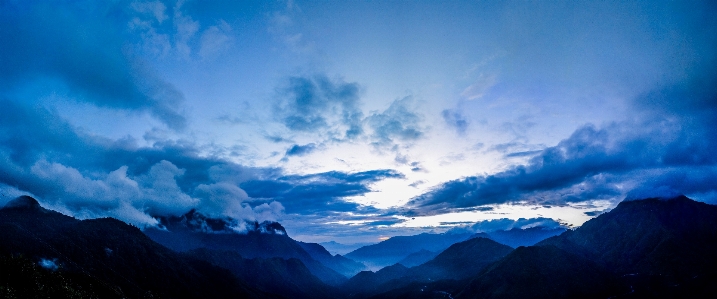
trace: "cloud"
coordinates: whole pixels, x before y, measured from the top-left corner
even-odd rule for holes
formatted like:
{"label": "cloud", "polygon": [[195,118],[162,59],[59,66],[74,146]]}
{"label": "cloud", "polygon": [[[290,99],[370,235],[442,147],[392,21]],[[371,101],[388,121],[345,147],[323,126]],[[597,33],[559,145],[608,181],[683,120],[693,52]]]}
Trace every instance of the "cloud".
{"label": "cloud", "polygon": [[241,181],[275,174],[279,170],[267,168],[251,168],[216,158],[200,157],[197,148],[193,144],[181,141],[167,141],[155,142],[153,147],[137,147],[133,141],[111,140],[79,133],[56,114],[38,106],[21,105],[14,101],[0,101],[4,109],[0,110],[0,168],[0,182],[21,192],[38,196],[41,201],[69,214],[84,218],[112,216],[142,226],[156,224],[153,215],[180,215],[194,208],[210,215],[216,215],[256,217],[245,211],[249,205],[249,211],[266,202],[254,202],[237,186]]}
{"label": "cloud", "polygon": [[279,89],[278,102],[274,108],[279,121],[287,128],[293,132],[326,134],[329,138],[337,140],[350,140],[364,133],[362,124],[363,114],[359,107],[359,93],[360,89],[358,83],[347,83],[340,79],[332,80],[323,75],[318,75],[313,77],[290,77],[285,87]]}
{"label": "cloud", "polygon": [[284,176],[262,180],[256,180],[244,182],[239,186],[254,198],[264,198],[279,201],[286,207],[288,213],[324,213],[354,211],[366,209],[358,204],[346,200],[347,197],[361,196],[371,191],[369,184],[388,178],[403,178],[403,175],[393,170],[374,170],[354,173],[347,173],[335,171],[317,174]]}
{"label": "cloud", "polygon": [[231,35],[232,33],[232,29],[228,23],[223,20],[220,20],[217,25],[208,27],[202,34],[199,40],[200,41],[198,54],[203,58],[208,58],[213,57],[229,49],[233,39]]}
{"label": "cloud", "polygon": [[[99,107],[147,112],[173,129],[182,131],[186,126],[186,120],[181,111],[181,106],[184,100],[182,93],[170,84],[157,77],[141,63],[125,50],[122,26],[117,19],[107,16],[107,11],[114,8],[95,2],[68,6],[50,3],[4,2],[0,11],[0,40],[4,40],[4,46],[0,50],[0,68],[4,69],[0,77],[0,87],[6,92],[21,92],[21,88],[37,84],[50,87],[62,93],[67,92],[73,100],[90,103]],[[82,6],[82,11],[73,9]]]}
{"label": "cloud", "polygon": [[465,116],[460,113],[460,111],[453,109],[447,109],[442,111],[441,115],[442,115],[444,121],[451,127],[455,129],[458,134],[463,135],[466,131],[468,127],[469,123]]}
{"label": "cloud", "polygon": [[493,204],[519,201],[562,204],[569,202],[602,199],[620,200],[625,197],[669,196],[677,194],[687,194],[706,201],[714,201],[716,189],[712,183],[717,177],[717,158],[710,150],[717,146],[714,128],[717,123],[717,89],[708,83],[699,73],[691,79],[668,88],[661,88],[635,99],[635,105],[642,106],[646,100],[663,106],[638,113],[634,120],[604,124],[601,128],[590,124],[583,126],[555,146],[546,148],[538,153],[531,152],[528,162],[491,175],[467,177],[445,183],[424,194],[414,198],[406,205],[415,213],[428,213]]}
{"label": "cloud", "polygon": [[131,3],[130,7],[136,11],[141,13],[148,14],[152,16],[156,19],[158,23],[162,24],[161,23],[168,19],[168,17],[166,14],[166,7],[163,3],[159,1],[155,1],[145,2],[136,1]]}
{"label": "cloud", "polygon": [[285,155],[286,157],[293,156],[302,156],[307,155],[315,151],[317,148],[316,144],[312,143],[311,143],[301,146],[296,144],[291,147],[286,151]]}
{"label": "cloud", "polygon": [[475,82],[469,86],[465,88],[461,94],[462,97],[468,100],[472,100],[479,99],[492,87],[497,84],[497,76],[493,75],[480,74]]}
{"label": "cloud", "polygon": [[371,192],[370,184],[389,178],[402,178],[403,175],[393,170],[376,170],[352,173],[330,172],[306,175],[285,175],[280,168],[261,168],[244,166],[220,158],[201,156],[197,146],[188,141],[157,139],[151,147],[141,147],[131,140],[111,140],[79,132],[55,113],[39,106],[22,105],[15,101],[0,101],[0,174],[0,185],[14,193],[31,194],[52,208],[80,218],[115,217],[141,227],[157,225],[156,216],[181,215],[193,209],[212,217],[229,217],[252,220],[279,220],[285,211],[296,214],[309,213],[329,214],[339,211],[360,211],[368,209],[345,199]]}
{"label": "cloud", "polygon": [[185,1],[183,0],[178,0],[173,10],[174,12],[173,21],[174,27],[176,31],[174,36],[176,53],[182,58],[189,58],[192,52],[192,48],[190,42],[195,36],[200,29],[200,25],[198,21],[196,21],[190,16],[184,15],[181,9]]}
{"label": "cloud", "polygon": [[514,229],[526,229],[536,227],[549,228],[558,228],[562,226],[559,222],[549,218],[537,217],[539,218],[520,218],[516,220],[507,218],[488,220],[467,224],[469,225],[457,226],[449,231],[456,232],[466,232],[479,233],[484,232],[486,233],[498,231],[502,231]]}
{"label": "cloud", "polygon": [[423,117],[414,111],[413,104],[413,100],[410,96],[393,101],[389,108],[382,112],[375,112],[366,118],[366,121],[373,131],[370,136],[372,140],[372,145],[377,148],[392,148],[399,142],[412,142],[418,140],[424,136],[427,129],[422,126]]}

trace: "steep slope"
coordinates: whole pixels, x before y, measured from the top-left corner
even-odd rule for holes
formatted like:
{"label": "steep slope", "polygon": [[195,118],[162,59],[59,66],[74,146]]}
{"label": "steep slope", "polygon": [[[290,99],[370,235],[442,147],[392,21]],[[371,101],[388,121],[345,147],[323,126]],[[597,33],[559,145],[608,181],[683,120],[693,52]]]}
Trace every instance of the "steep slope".
{"label": "steep slope", "polygon": [[455,293],[467,282],[463,281],[472,278],[489,265],[499,260],[511,252],[513,248],[483,237],[479,237],[460,242],[452,245],[433,259],[421,265],[407,269],[398,277],[390,277],[390,279],[361,281],[382,298],[442,298],[448,294]]}
{"label": "steep slope", "polygon": [[541,227],[533,227],[524,229],[516,228],[508,230],[501,230],[490,232],[488,232],[489,238],[499,243],[515,248],[522,246],[531,246],[547,238],[559,235],[567,230],[567,229],[560,227],[553,228]]}
{"label": "steep slope", "polygon": [[76,284],[82,290],[95,290],[94,283],[100,283],[102,290],[111,289],[114,294],[103,294],[107,297],[125,297],[134,298],[151,296],[167,298],[232,298],[239,297],[256,298],[268,296],[239,280],[228,271],[198,260],[184,257],[152,241],[138,229],[115,219],[107,218],[81,221],[43,208],[32,197],[22,196],[10,202],[0,210],[0,256],[13,260],[13,256],[19,255],[56,269],[58,277],[70,277],[70,285]]}
{"label": "steep slope", "polygon": [[535,246],[531,247],[519,247],[495,264],[487,268],[467,285],[455,298],[602,298],[606,298],[613,294],[619,294],[625,291],[612,277],[609,273],[591,261],[566,252],[553,246]]}
{"label": "steep slope", "polygon": [[339,298],[339,290],[325,284],[310,272],[299,259],[265,258],[244,259],[234,251],[224,251],[204,249],[197,249],[186,253],[191,256],[228,269],[238,277],[253,286],[263,291],[279,294],[288,298]]}
{"label": "steep slope", "polygon": [[684,196],[671,199],[648,199],[622,202],[613,210],[589,221],[574,231],[568,231],[561,235],[547,239],[537,245],[552,245],[572,253],[577,254],[604,265],[618,274],[646,273],[684,278],[716,273],[717,265],[717,228],[717,206],[696,202]]}
{"label": "steep slope", "polygon": [[111,285],[104,283],[85,274],[44,268],[36,261],[23,256],[0,256],[0,298],[12,299],[31,298],[122,298],[120,293],[113,289]]}
{"label": "steep slope", "polygon": [[345,282],[347,278],[312,258],[298,243],[287,235],[285,229],[277,222],[262,222],[235,223],[230,219],[218,219],[207,217],[195,211],[191,211],[180,217],[171,217],[159,218],[165,229],[147,229],[143,232],[153,240],[172,249],[182,252],[202,248],[221,251],[234,251],[244,258],[272,258],[276,257],[286,259],[294,258],[299,260],[316,276],[324,282],[334,286]]}
{"label": "steep slope", "polygon": [[688,295],[694,298],[698,293],[706,298],[717,296],[717,286],[707,282],[717,280],[717,258],[714,254],[717,250],[717,206],[696,202],[684,196],[669,199],[648,199],[622,202],[613,210],[587,222],[579,228],[545,240],[536,245],[543,246],[555,246],[593,261],[609,269],[625,283],[631,286],[633,291],[625,296],[630,297],[683,297]]}
{"label": "steep slope", "polygon": [[436,257],[440,253],[427,250],[423,249],[419,251],[412,253],[403,259],[398,262],[398,263],[407,267],[414,267],[422,264],[431,260]]}
{"label": "steep slope", "polygon": [[409,269],[400,264],[394,264],[394,265],[383,268],[375,273],[370,271],[362,271],[347,281],[341,288],[352,297],[362,297],[368,295],[375,294],[387,290],[383,285],[393,280],[403,277]]}
{"label": "steep slope", "polygon": [[457,280],[469,278],[476,275],[488,265],[499,260],[511,252],[513,248],[496,242],[487,238],[479,237],[460,242],[453,245],[441,253],[432,260],[409,270],[409,276],[415,279],[428,280],[456,279]]}
{"label": "steep slope", "polygon": [[[623,202],[613,210],[587,222],[581,227],[547,239],[529,247],[519,247],[498,261],[487,266],[469,280],[414,281],[407,284],[403,283],[409,275],[391,282],[393,289],[382,293],[375,298],[495,298],[712,298],[717,297],[717,258],[714,254],[717,250],[717,207],[693,201],[683,196],[670,199],[651,199]],[[418,271],[430,263],[411,269],[407,272],[430,273],[429,269]],[[472,264],[467,261],[464,266]]]}
{"label": "steep slope", "polygon": [[361,271],[366,270],[366,266],[350,259],[337,254],[332,256],[321,244],[314,243],[297,242],[312,258],[333,270],[347,277],[352,277]]}
{"label": "steep slope", "polygon": [[444,250],[455,243],[463,241],[474,236],[468,233],[456,234],[436,234],[422,233],[422,234],[411,236],[397,236],[373,245],[365,246],[346,254],[346,257],[356,261],[361,262],[371,269],[379,269],[397,263],[412,253],[424,250],[439,252]]}

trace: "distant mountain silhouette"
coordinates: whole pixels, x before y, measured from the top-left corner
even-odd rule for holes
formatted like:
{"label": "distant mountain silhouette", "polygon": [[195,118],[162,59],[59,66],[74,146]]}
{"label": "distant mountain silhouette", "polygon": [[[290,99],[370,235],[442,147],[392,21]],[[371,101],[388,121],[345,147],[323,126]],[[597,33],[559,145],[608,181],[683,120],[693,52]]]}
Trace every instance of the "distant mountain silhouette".
{"label": "distant mountain silhouette", "polygon": [[[650,199],[622,202],[616,208],[593,219],[578,228],[544,240],[533,246],[519,247],[494,263],[490,264],[468,279],[404,282],[411,272],[430,273],[426,270],[416,271],[432,262],[407,270],[404,277],[382,285],[393,285],[393,289],[383,290],[375,298],[609,298],[717,298],[717,256],[717,206],[700,203],[681,196],[673,199]],[[465,267],[470,267],[472,262],[464,262]],[[462,243],[477,241],[473,239]]]}
{"label": "distant mountain silhouette", "polygon": [[[226,270],[195,259],[184,257],[152,241],[137,228],[111,218],[94,219],[81,221],[41,207],[35,199],[25,196],[13,200],[0,210],[0,254],[3,264],[3,272],[14,267],[21,269],[10,276],[0,276],[3,292],[14,292],[16,297],[37,297],[51,289],[69,291],[64,295],[110,298],[127,297],[131,298],[148,297],[177,298],[234,298],[238,297],[259,298],[269,295],[249,286]],[[26,289],[27,281],[22,275],[30,275],[45,286],[35,285],[33,289]],[[37,267],[38,263],[52,270]],[[62,296],[63,291],[52,296]]]}
{"label": "distant mountain silhouette", "polygon": [[196,249],[204,249],[235,252],[244,258],[266,258],[298,259],[316,276],[324,282],[331,285],[338,285],[346,281],[347,277],[342,275],[312,258],[310,254],[304,250],[300,244],[288,236],[285,230],[278,222],[259,222],[234,223],[229,219],[219,219],[207,217],[193,210],[180,217],[164,217],[159,219],[164,229],[151,228],[145,229],[144,233],[157,242],[179,252],[185,252]]}
{"label": "distant mountain silhouette", "polygon": [[409,270],[409,275],[415,278],[419,278],[423,280],[464,279],[469,278],[477,274],[487,266],[497,261],[513,251],[513,248],[482,237],[478,237],[454,244],[433,259],[423,264]]}
{"label": "distant mountain silhouette", "polygon": [[[365,297],[398,289],[405,289],[396,293],[408,292],[415,287],[423,288],[427,284],[433,284],[437,281],[466,279],[475,275],[482,269],[501,258],[513,250],[510,246],[503,245],[489,239],[480,237],[467,240],[452,245],[433,259],[419,266],[407,268],[400,264],[386,267],[376,272],[364,271],[352,278],[342,287],[352,293],[356,297]],[[413,285],[419,281],[421,285]]]}
{"label": "distant mountain silhouette", "polygon": [[420,249],[422,250],[412,253],[398,262],[398,263],[407,267],[414,267],[422,264],[436,257],[440,253],[426,250],[424,249]]}
{"label": "distant mountain silhouette", "polygon": [[346,257],[364,264],[373,269],[378,269],[397,263],[411,254],[422,250],[426,250],[436,252],[440,252],[454,244],[468,239],[475,236],[473,234],[465,233],[449,234],[451,233],[437,234],[422,233],[417,235],[409,236],[397,236],[373,245],[365,246],[346,254]]}
{"label": "distant mountain silhouette", "polygon": [[375,244],[378,242],[366,243],[360,243],[344,244],[333,241],[329,241],[325,242],[318,243],[321,245],[328,251],[332,254],[339,254],[343,256],[348,253],[361,247]]}
{"label": "distant mountain silhouette", "polygon": [[366,266],[360,263],[345,257],[338,254],[332,256],[322,245],[315,243],[307,243],[298,241],[298,243],[312,258],[331,269],[347,277],[351,277],[361,271],[365,270]]}
{"label": "distant mountain silhouette", "polygon": [[502,244],[515,248],[522,246],[531,246],[547,238],[559,235],[568,229],[561,227],[547,228],[549,227],[534,227],[522,229],[520,228],[515,228],[508,230],[502,230],[487,232],[488,238]]}
{"label": "distant mountain silhouette", "polygon": [[347,281],[342,287],[343,290],[353,297],[363,297],[391,289],[391,287],[384,286],[385,283],[403,277],[409,269],[400,264],[394,264],[394,265],[383,268],[376,272],[366,271],[362,271]]}

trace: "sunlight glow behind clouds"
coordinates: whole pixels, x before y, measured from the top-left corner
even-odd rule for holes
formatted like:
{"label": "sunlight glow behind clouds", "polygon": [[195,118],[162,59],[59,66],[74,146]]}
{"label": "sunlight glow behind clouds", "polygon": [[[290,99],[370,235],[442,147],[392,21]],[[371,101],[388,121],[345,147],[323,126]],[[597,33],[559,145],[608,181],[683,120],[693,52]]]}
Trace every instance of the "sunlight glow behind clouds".
{"label": "sunlight glow behind clouds", "polygon": [[[10,41],[0,51],[0,100],[5,110],[0,111],[0,181],[9,193],[36,193],[46,204],[67,196],[83,206],[56,206],[66,211],[85,214],[113,201],[111,216],[136,212],[131,221],[151,222],[150,209],[176,214],[198,205],[218,211],[234,206],[239,212],[281,202],[290,231],[315,232],[329,235],[350,234],[340,223],[355,223],[366,234],[416,232],[418,227],[453,221],[546,216],[577,225],[590,218],[585,214],[609,207],[626,197],[687,193],[707,202],[716,202],[714,148],[717,29],[714,3],[646,2],[339,2],[328,5],[320,2],[136,1],[111,3],[86,2],[73,4],[10,2],[0,3],[0,39]],[[122,174],[139,185],[117,190],[117,198],[105,195],[109,178]],[[132,190],[157,206],[141,206],[117,199]],[[491,204],[493,211],[462,211]],[[150,178],[167,183],[141,185]],[[283,188],[273,193],[261,189],[268,186]],[[75,185],[95,186],[82,192]],[[173,184],[157,168],[172,175]]]}

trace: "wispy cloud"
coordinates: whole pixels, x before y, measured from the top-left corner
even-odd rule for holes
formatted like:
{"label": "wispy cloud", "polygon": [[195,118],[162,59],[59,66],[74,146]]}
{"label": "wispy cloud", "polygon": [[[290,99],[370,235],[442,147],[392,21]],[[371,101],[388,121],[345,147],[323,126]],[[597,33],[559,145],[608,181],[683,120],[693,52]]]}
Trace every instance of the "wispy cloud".
{"label": "wispy cloud", "polygon": [[441,112],[441,115],[446,124],[455,129],[458,134],[461,135],[465,134],[468,127],[469,123],[468,119],[459,111],[455,109],[446,109]]}
{"label": "wispy cloud", "polygon": [[284,87],[279,89],[278,102],[274,108],[277,119],[287,128],[292,131],[307,134],[322,134],[334,140],[350,140],[362,134],[363,130],[362,124],[363,114],[360,109],[359,94],[360,88],[357,83],[347,83],[340,79],[332,80],[324,75],[318,75],[313,77],[290,77]]}
{"label": "wispy cloud", "polygon": [[393,149],[399,142],[404,143],[410,143],[418,140],[424,137],[427,128],[422,125],[423,116],[416,112],[414,107],[415,103],[412,97],[408,96],[400,99],[394,100],[388,108],[382,112],[375,112],[366,118],[366,122],[372,130],[371,137],[372,145],[379,149]]}

